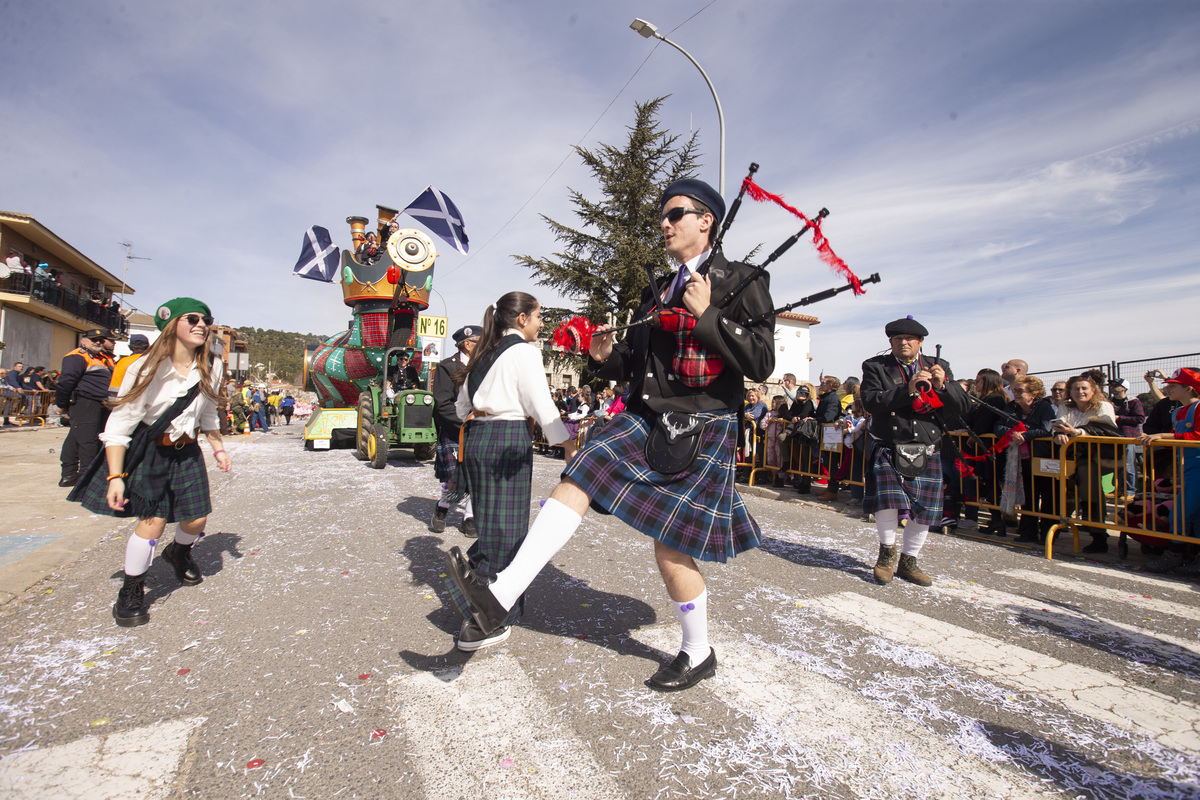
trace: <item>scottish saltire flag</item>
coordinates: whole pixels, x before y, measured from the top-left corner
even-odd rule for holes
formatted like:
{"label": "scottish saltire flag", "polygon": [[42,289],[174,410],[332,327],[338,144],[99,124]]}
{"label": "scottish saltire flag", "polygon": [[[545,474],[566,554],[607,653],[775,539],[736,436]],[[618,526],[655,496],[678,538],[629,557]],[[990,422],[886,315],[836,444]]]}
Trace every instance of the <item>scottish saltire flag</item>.
{"label": "scottish saltire flag", "polygon": [[331,282],[337,274],[340,263],[340,251],[333,243],[328,229],[318,226],[313,226],[306,232],[301,255],[294,268],[294,274],[301,277],[327,282]]}
{"label": "scottish saltire flag", "polygon": [[468,253],[469,243],[461,213],[449,197],[431,185],[401,213],[405,213],[418,220],[434,233],[463,254]]}

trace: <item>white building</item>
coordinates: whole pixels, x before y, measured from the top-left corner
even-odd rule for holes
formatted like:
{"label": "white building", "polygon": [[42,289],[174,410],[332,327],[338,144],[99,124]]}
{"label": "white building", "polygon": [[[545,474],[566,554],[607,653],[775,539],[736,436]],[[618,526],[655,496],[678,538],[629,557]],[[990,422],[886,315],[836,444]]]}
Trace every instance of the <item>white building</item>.
{"label": "white building", "polygon": [[783,312],[775,317],[776,360],[774,372],[766,382],[769,385],[778,384],[786,373],[793,373],[799,382],[810,381],[811,343],[810,327],[820,323],[816,316]]}

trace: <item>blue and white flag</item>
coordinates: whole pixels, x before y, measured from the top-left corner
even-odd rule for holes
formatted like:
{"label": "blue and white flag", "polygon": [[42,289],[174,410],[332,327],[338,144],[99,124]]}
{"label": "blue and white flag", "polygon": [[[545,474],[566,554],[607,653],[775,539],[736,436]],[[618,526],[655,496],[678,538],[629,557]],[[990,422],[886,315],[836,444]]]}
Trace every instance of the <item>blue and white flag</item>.
{"label": "blue and white flag", "polygon": [[449,197],[431,185],[403,211],[424,224],[427,228],[463,254],[469,251],[469,243],[461,213]]}
{"label": "blue and white flag", "polygon": [[313,226],[306,232],[301,255],[294,268],[294,274],[301,277],[327,282],[332,282],[338,271],[341,259],[339,248],[333,244],[329,230],[319,226]]}

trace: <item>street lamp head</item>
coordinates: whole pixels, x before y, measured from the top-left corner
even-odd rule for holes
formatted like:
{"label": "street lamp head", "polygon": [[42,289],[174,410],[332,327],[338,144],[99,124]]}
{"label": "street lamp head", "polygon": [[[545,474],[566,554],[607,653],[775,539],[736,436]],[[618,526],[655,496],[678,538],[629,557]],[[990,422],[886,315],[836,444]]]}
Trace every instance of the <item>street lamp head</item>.
{"label": "street lamp head", "polygon": [[657,32],[656,26],[640,18],[636,18],[629,27],[645,38],[653,38]]}

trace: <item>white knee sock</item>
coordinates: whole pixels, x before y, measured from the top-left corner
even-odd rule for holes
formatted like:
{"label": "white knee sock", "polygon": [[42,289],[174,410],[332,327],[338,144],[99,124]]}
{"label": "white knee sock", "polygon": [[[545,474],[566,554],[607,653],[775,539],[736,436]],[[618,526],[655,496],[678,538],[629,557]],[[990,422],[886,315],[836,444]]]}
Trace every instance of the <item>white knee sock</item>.
{"label": "white knee sock", "polygon": [[507,609],[511,609],[542,569],[571,537],[583,518],[564,504],[551,498],[543,506],[512,562],[501,572],[490,588],[497,600]]}
{"label": "white knee sock", "polygon": [[474,516],[473,507],[470,496],[468,495],[465,501],[463,512],[464,520],[473,519]]}
{"label": "white knee sock", "polygon": [[191,534],[184,532],[178,525],[174,537],[174,541],[180,545],[185,546],[193,544],[202,534]]}
{"label": "white knee sock", "polygon": [[895,544],[898,525],[898,510],[894,509],[880,509],[875,512],[876,525],[880,543],[886,546],[892,546]]}
{"label": "white knee sock", "polygon": [[682,629],[682,638],[681,651],[687,653],[693,666],[698,664],[708,657],[711,649],[708,640],[707,609],[707,590],[705,590],[693,600],[681,602],[671,600]]}
{"label": "white knee sock", "polygon": [[903,531],[903,544],[901,550],[902,555],[917,556],[923,545],[928,533],[929,525],[921,525],[910,521]]}
{"label": "white knee sock", "polygon": [[131,534],[128,538],[125,559],[125,576],[130,577],[135,577],[146,573],[152,561],[157,540],[147,540],[135,534]]}

